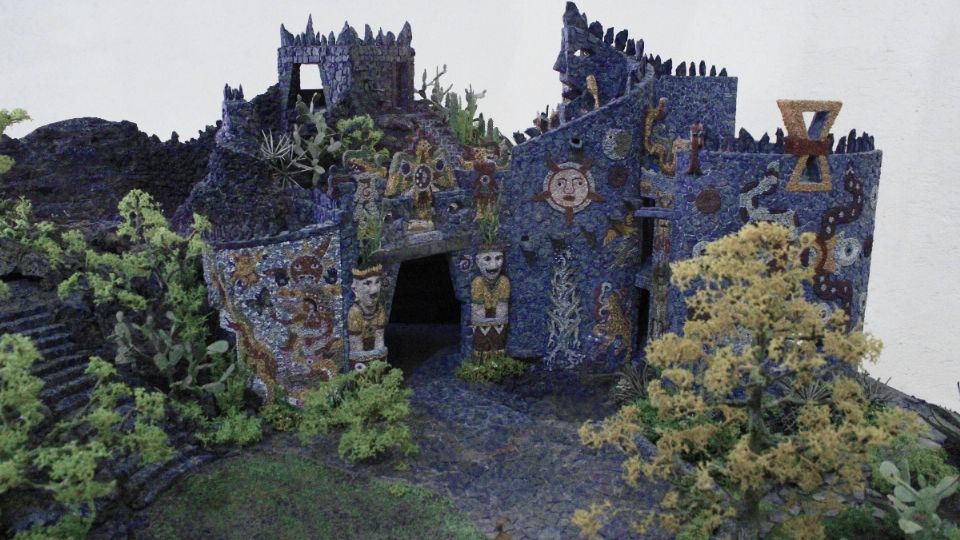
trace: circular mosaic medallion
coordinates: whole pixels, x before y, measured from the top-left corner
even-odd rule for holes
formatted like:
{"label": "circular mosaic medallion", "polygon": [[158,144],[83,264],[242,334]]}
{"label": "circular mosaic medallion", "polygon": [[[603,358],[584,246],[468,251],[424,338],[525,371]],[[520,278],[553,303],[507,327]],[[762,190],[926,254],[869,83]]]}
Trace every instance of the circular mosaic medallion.
{"label": "circular mosaic medallion", "polygon": [[846,238],[842,237],[838,239],[834,249],[834,257],[838,264],[845,267],[854,264],[857,260],[861,251],[860,242],[855,238]]}
{"label": "circular mosaic medallion", "polygon": [[622,160],[626,158],[629,153],[632,140],[631,133],[623,129],[608,129],[605,133],[602,145],[605,156],[612,160]]}
{"label": "circular mosaic medallion", "polygon": [[695,206],[701,213],[710,214],[717,212],[721,206],[721,198],[719,193],[715,190],[711,188],[705,188],[698,194],[695,200]]}
{"label": "circular mosaic medallion", "polygon": [[626,185],[628,178],[628,171],[625,167],[619,166],[613,166],[608,173],[608,184],[615,188],[621,188]]}

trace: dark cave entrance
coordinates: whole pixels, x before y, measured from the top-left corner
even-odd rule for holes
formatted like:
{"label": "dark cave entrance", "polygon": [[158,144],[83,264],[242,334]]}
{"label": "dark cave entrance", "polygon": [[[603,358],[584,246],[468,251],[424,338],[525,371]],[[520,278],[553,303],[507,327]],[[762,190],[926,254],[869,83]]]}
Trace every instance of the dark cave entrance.
{"label": "dark cave entrance", "polygon": [[385,339],[389,351],[388,358],[390,364],[401,369],[407,374],[438,350],[457,344],[460,337],[461,305],[456,299],[447,255],[440,254],[402,262],[397,277]]}

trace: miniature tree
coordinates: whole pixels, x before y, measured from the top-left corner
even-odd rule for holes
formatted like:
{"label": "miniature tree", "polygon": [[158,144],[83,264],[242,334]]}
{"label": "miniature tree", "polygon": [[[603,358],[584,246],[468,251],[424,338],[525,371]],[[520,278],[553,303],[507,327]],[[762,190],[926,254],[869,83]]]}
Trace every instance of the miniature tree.
{"label": "miniature tree", "polygon": [[[662,512],[648,514],[640,530],[656,520],[661,527],[681,537],[705,538],[740,510],[742,538],[758,538],[762,518],[761,501],[766,494],[785,487],[787,508],[802,504],[805,510],[784,525],[787,532],[814,539],[824,535],[819,519],[827,509],[838,507],[840,494],[864,489],[863,467],[874,448],[888,443],[894,433],[914,424],[902,410],[887,409],[867,420],[867,402],[851,373],[865,360],[874,361],[881,350],[879,341],[861,332],[847,332],[847,316],[839,310],[823,318],[818,306],[805,299],[805,285],[811,281],[813,270],[800,264],[802,250],[813,242],[809,234],[796,239],[787,228],[760,222],[710,244],[704,256],[672,264],[672,282],[687,294],[688,318],[681,336],[670,332],[647,346],[647,361],[662,373],[648,385],[649,399],[661,420],[676,420],[675,427],[662,427],[656,455],[647,463],[640,454],[635,438],[642,432],[639,407],[628,405],[596,427],[585,423],[579,434],[588,446],[616,445],[629,456],[624,465],[624,479],[634,487],[641,478],[669,481],[674,487],[661,502]],[[730,423],[742,423],[743,435],[725,450],[708,452],[710,439]],[[578,512],[574,520],[586,533],[596,529],[597,516],[604,513],[602,505]],[[786,404],[797,407],[796,425],[771,421]],[[803,390],[819,383],[825,390],[814,394]],[[824,489],[827,497],[801,497]],[[695,454],[693,469],[683,462]]]}
{"label": "miniature tree", "polygon": [[71,231],[63,235],[68,253],[84,257],[84,267],[59,285],[61,298],[79,289],[92,291],[94,303],[101,308],[110,307],[134,312],[143,318],[150,317],[155,321],[165,321],[170,311],[181,325],[183,339],[194,342],[204,341],[209,334],[204,322],[207,315],[204,304],[206,291],[198,259],[207,246],[200,235],[210,230],[210,222],[195,213],[192,231],[183,237],[172,230],[158,205],[147,192],[132,189],[118,204],[118,213],[122,220],[117,229],[117,234],[124,246],[120,253],[101,252],[91,249],[78,231]]}
{"label": "miniature tree", "polygon": [[[36,255],[52,269],[58,269],[64,262],[64,255],[57,238],[57,228],[53,223],[46,221],[37,221],[34,216],[31,200],[22,197],[16,200],[0,199],[0,240],[9,240]],[[0,281],[0,299],[4,298],[9,295],[9,288],[4,282]],[[2,249],[17,249],[5,244]]]}
{"label": "miniature tree", "polygon": [[[12,124],[31,119],[25,110],[17,108],[12,110],[0,109],[0,136],[2,136],[6,128]],[[0,155],[0,175],[7,172],[14,166],[14,161],[10,156]]]}

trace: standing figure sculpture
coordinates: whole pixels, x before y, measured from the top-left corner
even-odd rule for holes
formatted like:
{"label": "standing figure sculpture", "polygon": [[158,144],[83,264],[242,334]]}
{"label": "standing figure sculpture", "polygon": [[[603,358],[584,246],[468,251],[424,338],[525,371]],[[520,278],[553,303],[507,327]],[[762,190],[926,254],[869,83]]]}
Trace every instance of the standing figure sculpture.
{"label": "standing figure sculpture", "polygon": [[380,297],[383,277],[382,265],[378,265],[365,269],[354,269],[351,287],[355,299],[354,304],[348,309],[347,322],[350,350],[349,354],[350,368],[355,371],[363,371],[373,360],[386,360],[387,350],[384,341],[384,331],[386,323],[386,313]]}
{"label": "standing figure sculpture", "polygon": [[476,261],[480,274],[471,282],[471,325],[473,329],[473,346],[475,354],[483,359],[503,354],[506,348],[508,329],[508,315],[510,292],[510,279],[502,273],[504,258],[504,253],[501,247],[490,245],[481,245],[476,256]]}

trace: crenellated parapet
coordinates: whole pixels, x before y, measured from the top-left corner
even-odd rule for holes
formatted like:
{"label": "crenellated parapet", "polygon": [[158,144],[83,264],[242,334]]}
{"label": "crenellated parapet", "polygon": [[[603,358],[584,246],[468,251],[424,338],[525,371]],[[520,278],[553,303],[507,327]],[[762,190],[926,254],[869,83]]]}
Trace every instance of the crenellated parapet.
{"label": "crenellated parapet", "polygon": [[[305,31],[295,36],[281,25],[281,45],[278,49],[278,68],[281,108],[285,115],[281,122],[285,128],[289,123],[291,112],[298,98],[308,103],[313,98],[326,108],[329,118],[378,113],[411,105],[413,98],[414,50],[411,46],[412,31],[408,22],[397,35],[380,29],[375,37],[369,25],[365,25],[363,38],[346,22],[338,35],[315,33],[311,15],[308,19]],[[306,88],[301,85],[301,69],[318,69],[323,88]]]}
{"label": "crenellated parapet", "polygon": [[616,31],[613,27],[605,28],[601,22],[588,20],[586,13],[581,13],[573,2],[567,2],[563,20],[561,50],[553,69],[559,73],[563,89],[563,104],[558,107],[560,122],[567,121],[600,107],[612,100],[624,95],[643,78],[671,76],[684,77],[727,77],[727,71],[722,67],[718,73],[716,66],[711,66],[708,72],[706,61],[702,60],[697,64],[691,61],[689,71],[686,62],[681,62],[674,75],[672,59],[663,60],[660,56],[645,51],[644,39],[629,39],[627,30]]}

